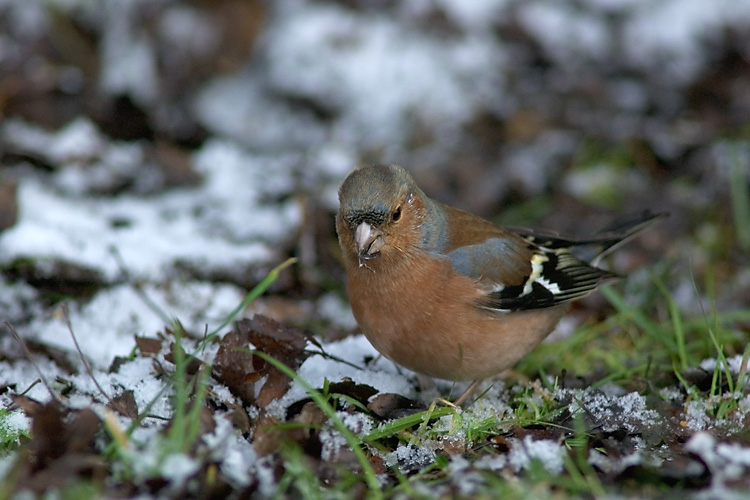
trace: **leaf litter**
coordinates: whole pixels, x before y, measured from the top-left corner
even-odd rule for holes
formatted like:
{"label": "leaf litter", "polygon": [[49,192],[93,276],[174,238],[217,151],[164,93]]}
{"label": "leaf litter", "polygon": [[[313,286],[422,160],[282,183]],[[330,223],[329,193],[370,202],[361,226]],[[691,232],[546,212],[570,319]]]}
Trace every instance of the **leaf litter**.
{"label": "leaf litter", "polygon": [[[410,475],[432,464],[439,456],[447,458],[451,485],[437,484],[431,492],[469,495],[477,492],[485,472],[521,474],[539,463],[553,477],[566,472],[564,457],[570,454],[577,433],[576,418],[583,424],[585,454],[606,485],[630,480],[660,482],[693,489],[738,487],[746,476],[741,433],[750,405],[743,404],[732,418],[741,420],[721,435],[739,440],[733,444],[718,442],[716,434],[692,433],[680,423],[696,419],[680,390],[653,406],[644,395],[613,386],[596,389],[536,389],[537,403],[551,405],[551,420],[522,426],[506,421],[508,411],[480,398],[473,406],[435,421],[429,436],[419,436],[420,421],[368,446],[372,459],[385,484],[398,485],[389,469]],[[358,470],[345,442],[311,398],[299,398],[289,404],[283,415],[268,411],[268,405],[284,397],[295,383],[249,350],[258,349],[298,369],[306,363],[321,363],[332,375],[341,363],[309,350],[307,334],[258,315],[251,320],[241,320],[205,354],[212,359],[212,375],[203,402],[193,399],[190,405],[201,404],[199,438],[185,456],[171,454],[149,468],[132,466],[133,482],[117,484],[118,494],[196,495],[198,491],[257,491],[283,483],[289,446],[299,447],[307,467],[330,484],[342,480],[341,470]],[[148,404],[138,405],[133,390],[125,389],[108,401],[75,410],[70,397],[44,402],[24,396],[13,396],[13,406],[24,410],[31,420],[31,438],[9,475],[17,492],[30,488],[39,493],[81,480],[92,481],[104,490],[111,463],[102,457],[102,450],[118,439],[104,422],[111,419],[124,428],[136,421],[163,436],[176,418],[144,412]],[[317,388],[327,394],[347,428],[364,437],[375,428],[427,410],[424,403],[345,378]],[[165,384],[174,375],[174,335],[168,329],[157,338],[137,338],[138,356],[120,363],[116,373],[141,360],[152,364],[152,376]],[[126,448],[136,457],[149,452],[149,439],[135,433],[126,439]],[[492,420],[487,432],[468,438],[459,421]],[[186,361],[186,376],[196,380],[204,363],[197,358]],[[519,386],[511,385],[495,394],[511,406]],[[211,468],[219,466],[220,473],[207,485]],[[198,341],[182,339],[187,349],[198,347]],[[228,447],[233,451],[225,456],[217,450]],[[335,344],[321,346],[335,352]],[[107,407],[120,415],[115,419]]]}

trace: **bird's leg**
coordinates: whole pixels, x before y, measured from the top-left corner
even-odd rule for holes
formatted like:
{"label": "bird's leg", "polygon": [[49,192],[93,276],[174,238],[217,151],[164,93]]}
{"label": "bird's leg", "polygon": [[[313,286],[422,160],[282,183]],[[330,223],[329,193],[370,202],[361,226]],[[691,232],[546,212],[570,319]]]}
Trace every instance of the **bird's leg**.
{"label": "bird's leg", "polygon": [[430,391],[434,391],[436,387],[435,381],[432,377],[418,373],[415,373],[419,388],[419,391],[423,393]]}
{"label": "bird's leg", "polygon": [[463,405],[475,391],[480,384],[485,380],[483,379],[476,379],[466,389],[453,403],[456,407]]}

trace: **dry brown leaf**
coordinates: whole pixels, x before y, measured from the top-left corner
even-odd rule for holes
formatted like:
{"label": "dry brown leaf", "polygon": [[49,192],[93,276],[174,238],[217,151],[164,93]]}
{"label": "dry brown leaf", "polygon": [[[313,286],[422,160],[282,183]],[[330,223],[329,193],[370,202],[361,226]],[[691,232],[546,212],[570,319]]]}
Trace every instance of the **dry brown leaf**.
{"label": "dry brown leaf", "polygon": [[254,357],[247,351],[248,345],[247,339],[233,330],[225,335],[222,339],[213,364],[212,375],[220,382],[228,387],[231,392],[246,404],[253,404],[255,400],[255,384],[263,375],[257,368],[265,368],[264,364],[257,367],[253,365]]}
{"label": "dry brown leaf", "polygon": [[138,409],[133,390],[125,390],[118,396],[112,398],[108,406],[113,410],[124,416],[134,419],[138,418]]}
{"label": "dry brown leaf", "polygon": [[384,420],[396,419],[417,413],[427,409],[426,405],[419,401],[410,399],[397,394],[388,393],[377,395],[367,404],[367,408],[379,419]]}
{"label": "dry brown leaf", "polygon": [[160,352],[162,343],[161,339],[152,338],[137,336],[135,336],[135,342],[138,349],[142,355],[155,355]]}
{"label": "dry brown leaf", "polygon": [[[253,346],[257,349],[273,357],[293,370],[297,370],[308,354],[304,350],[307,343],[307,336],[299,330],[285,327],[271,319],[257,314],[253,319],[238,321],[235,326],[236,330],[226,335],[222,340],[214,362],[213,376],[228,387],[232,393],[239,397],[247,404],[256,404],[263,407],[284,395],[288,389],[290,380],[287,376],[259,357],[246,351]],[[256,384],[264,378],[266,380],[256,394]]]}

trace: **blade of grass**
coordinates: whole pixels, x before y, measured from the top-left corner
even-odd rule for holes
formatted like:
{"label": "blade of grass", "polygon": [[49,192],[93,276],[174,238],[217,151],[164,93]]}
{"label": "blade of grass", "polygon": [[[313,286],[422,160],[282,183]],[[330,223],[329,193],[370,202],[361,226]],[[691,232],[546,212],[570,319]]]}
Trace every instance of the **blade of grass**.
{"label": "blade of grass", "polygon": [[747,378],[748,360],[750,356],[750,343],[745,348],[741,362],[740,368],[737,379],[736,388],[737,391],[743,391],[747,382]]}
{"label": "blade of grass", "polygon": [[266,291],[269,286],[277,280],[281,271],[298,261],[293,257],[288,259],[279,265],[275,267],[250,291],[239,305],[227,315],[223,321],[204,339],[204,346],[206,341],[219,333],[223,329],[232,322],[237,315],[245,309],[255,300]]}
{"label": "blade of grass", "polygon": [[[186,420],[186,409],[189,397],[189,390],[187,380],[187,369],[186,354],[183,349],[181,341],[182,337],[182,328],[177,327],[173,331],[175,341],[173,350],[174,356],[175,371],[173,375],[175,392],[174,397],[174,409],[171,424],[169,428],[168,439],[168,443],[182,443],[186,442],[185,436],[187,423]],[[167,453],[179,451],[185,451],[184,446],[178,445],[176,449],[167,451]]]}
{"label": "blade of grass", "polygon": [[686,349],[685,332],[681,312],[678,307],[671,294],[661,279],[657,275],[652,275],[652,280],[660,290],[667,301],[669,313],[671,318],[680,370],[684,372],[689,366]]}
{"label": "blade of grass", "polygon": [[718,374],[722,368],[728,384],[730,392],[734,392],[734,386],[733,379],[724,351],[724,347],[719,341],[715,332],[719,330],[720,324],[716,313],[715,296],[715,286],[712,269],[709,265],[706,270],[706,285],[707,295],[712,302],[711,305],[713,324],[713,328],[709,322],[709,318],[700,295],[695,278],[690,267],[691,279],[703,316],[706,330],[717,355],[716,364],[714,368],[714,372],[710,394],[711,396],[716,395],[715,391],[719,389]]}
{"label": "blade of grass", "polygon": [[357,400],[348,395],[337,393],[331,393],[330,397],[338,401],[343,401],[357,408],[366,413],[370,413],[366,406],[361,403]]}
{"label": "blade of grass", "polygon": [[428,409],[424,412],[424,416],[416,435],[411,440],[410,444],[415,444],[421,441],[422,437],[427,430],[427,425],[432,418],[432,416],[437,408],[437,401],[433,401]]}
{"label": "blade of grass", "polygon": [[199,369],[197,374],[192,378],[195,385],[193,389],[193,403],[189,410],[187,417],[187,424],[186,435],[181,439],[185,443],[183,446],[183,451],[187,452],[192,444],[198,437],[200,431],[201,421],[201,410],[204,408],[203,403],[208,390],[208,382],[210,370],[209,371],[204,364]]}
{"label": "blade of grass", "polygon": [[455,414],[458,410],[448,407],[437,407],[431,410],[430,409],[389,422],[372,431],[362,438],[364,441],[369,442],[377,441],[386,437],[394,435],[401,431],[423,423],[427,421],[440,418],[447,415]]}
{"label": "blade of grass", "polygon": [[694,392],[694,388],[687,381],[682,374],[682,372],[676,364],[676,359],[673,362],[673,372],[678,380],[685,390],[687,394],[691,394]]}

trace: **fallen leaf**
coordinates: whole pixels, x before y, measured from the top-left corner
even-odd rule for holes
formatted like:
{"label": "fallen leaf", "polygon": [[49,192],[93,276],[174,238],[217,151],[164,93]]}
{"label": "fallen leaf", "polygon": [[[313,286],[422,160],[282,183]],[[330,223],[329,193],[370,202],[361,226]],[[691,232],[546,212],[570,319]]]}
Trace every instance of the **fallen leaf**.
{"label": "fallen leaf", "polygon": [[[257,315],[250,320],[243,320],[236,322],[235,331],[228,333],[222,340],[213,365],[213,375],[246,403],[264,407],[285,394],[290,384],[290,379],[280,371],[259,357],[247,352],[253,346],[257,349],[273,357],[293,370],[297,370],[308,355],[305,351],[307,337],[302,331],[286,327],[267,317]],[[264,377],[265,381],[256,394],[256,384]]]}
{"label": "fallen leaf", "polygon": [[246,404],[255,404],[255,383],[262,378],[267,368],[265,363],[254,364],[254,356],[247,351],[248,345],[247,338],[234,331],[226,334],[222,339],[212,367],[212,375],[221,383],[227,386],[231,392]]}
{"label": "fallen leaf", "polygon": [[226,416],[234,426],[244,434],[248,434],[251,429],[251,420],[244,408],[236,403],[226,403],[229,409],[229,413]]}
{"label": "fallen leaf", "polygon": [[100,456],[94,446],[95,438],[101,427],[101,421],[93,410],[87,408],[75,411],[66,408],[56,400],[39,407],[28,399],[18,398],[17,404],[30,407],[32,411],[31,437],[27,449],[20,452],[21,465],[18,470],[14,490],[18,492],[26,490],[39,493],[84,479],[88,481],[103,477],[106,469],[106,459]]}
{"label": "fallen leaf", "polygon": [[161,349],[162,343],[161,339],[151,338],[145,337],[135,336],[135,342],[138,349],[142,355],[155,355],[159,353]]}
{"label": "fallen leaf", "polygon": [[397,394],[388,393],[382,394],[375,397],[367,404],[367,408],[380,420],[387,420],[396,419],[414,414],[427,409],[426,405],[419,401],[407,398]]}
{"label": "fallen leaf", "polygon": [[118,396],[112,399],[108,405],[113,410],[124,416],[134,419],[138,418],[138,409],[133,390],[125,390]]}
{"label": "fallen leaf", "polygon": [[12,394],[11,398],[16,406],[21,409],[26,413],[28,417],[33,418],[37,415],[40,410],[44,407],[44,404],[36,400],[24,395]]}

